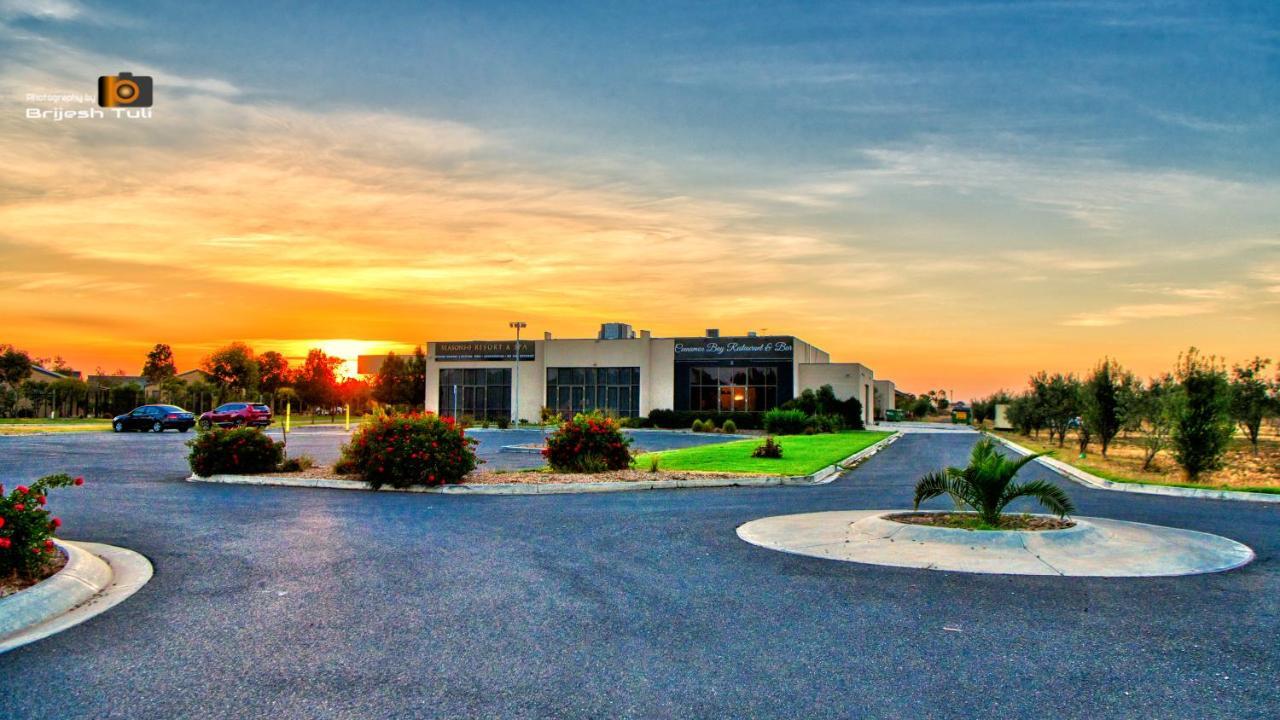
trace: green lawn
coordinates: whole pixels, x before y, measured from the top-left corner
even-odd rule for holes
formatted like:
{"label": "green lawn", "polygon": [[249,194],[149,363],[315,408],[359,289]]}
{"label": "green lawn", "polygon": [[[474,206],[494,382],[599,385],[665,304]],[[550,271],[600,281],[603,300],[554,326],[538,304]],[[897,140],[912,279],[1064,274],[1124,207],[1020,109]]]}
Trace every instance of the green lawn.
{"label": "green lawn", "polygon": [[782,436],[775,438],[783,447],[783,457],[779,459],[752,458],[752,450],[762,442],[763,438],[738,441],[643,454],[637,458],[636,468],[648,469],[651,456],[659,456],[659,470],[674,470],[779,475],[806,475],[838,462],[890,435],[889,432],[867,431],[851,431],[833,434]]}

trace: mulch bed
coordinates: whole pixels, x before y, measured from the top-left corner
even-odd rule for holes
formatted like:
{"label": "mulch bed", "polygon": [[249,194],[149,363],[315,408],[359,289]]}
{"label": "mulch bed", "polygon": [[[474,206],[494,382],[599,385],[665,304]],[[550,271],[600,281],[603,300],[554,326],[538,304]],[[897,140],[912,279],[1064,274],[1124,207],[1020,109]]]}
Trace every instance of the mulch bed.
{"label": "mulch bed", "polygon": [[22,591],[55,574],[66,565],[66,557],[60,552],[56,552],[53,560],[49,565],[44,575],[35,579],[30,580],[19,578],[15,573],[0,578],[0,598]]}
{"label": "mulch bed", "polygon": [[[643,470],[631,469],[596,473],[557,473],[534,470],[520,471],[479,471],[469,474],[465,479],[465,484],[539,484],[562,483],[626,482],[680,480],[741,477],[742,473],[679,471],[650,472]],[[273,476],[296,478],[337,478],[358,481],[354,475],[337,475],[330,466],[317,466],[307,470],[294,472],[272,473]]]}
{"label": "mulch bed", "polygon": [[[905,524],[961,529],[975,529],[979,522],[975,514],[965,513],[911,513],[886,516],[888,519]],[[999,529],[1006,530],[1037,531],[1066,529],[1075,526],[1074,521],[1042,516],[1010,514],[1002,516]]]}

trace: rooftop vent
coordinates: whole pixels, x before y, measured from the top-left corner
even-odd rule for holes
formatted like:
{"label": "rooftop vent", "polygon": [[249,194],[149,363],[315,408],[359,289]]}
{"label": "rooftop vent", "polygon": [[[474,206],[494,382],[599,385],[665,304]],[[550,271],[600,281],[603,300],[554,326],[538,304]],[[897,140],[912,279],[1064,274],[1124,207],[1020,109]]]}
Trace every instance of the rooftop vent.
{"label": "rooftop vent", "polygon": [[629,339],[635,336],[631,326],[626,323],[611,322],[602,324],[599,332],[598,339],[603,340]]}

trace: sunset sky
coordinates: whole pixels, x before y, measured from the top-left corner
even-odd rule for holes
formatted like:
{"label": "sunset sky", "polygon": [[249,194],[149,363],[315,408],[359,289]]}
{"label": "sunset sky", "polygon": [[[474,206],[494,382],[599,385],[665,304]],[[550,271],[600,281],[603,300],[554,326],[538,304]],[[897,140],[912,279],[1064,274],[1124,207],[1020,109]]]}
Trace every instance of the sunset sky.
{"label": "sunset sky", "polygon": [[[530,335],[593,336],[601,321],[623,321],[662,335],[757,331],[794,334],[911,390],[954,389],[960,398],[1021,385],[1038,368],[1081,371],[1106,354],[1144,374],[1166,369],[1189,344],[1234,361],[1280,354],[1280,3],[1041,2],[875,3],[375,3],[302,9],[291,3],[94,3],[69,0],[0,0],[0,340],[83,369],[138,371],[151,344],[172,343],[181,370],[231,339],[299,356],[315,345],[349,356],[438,339],[506,338],[508,320],[525,319]],[[124,71],[155,76],[152,118],[29,119],[27,108],[80,110],[94,105],[30,100],[28,94],[95,93],[97,76]]]}

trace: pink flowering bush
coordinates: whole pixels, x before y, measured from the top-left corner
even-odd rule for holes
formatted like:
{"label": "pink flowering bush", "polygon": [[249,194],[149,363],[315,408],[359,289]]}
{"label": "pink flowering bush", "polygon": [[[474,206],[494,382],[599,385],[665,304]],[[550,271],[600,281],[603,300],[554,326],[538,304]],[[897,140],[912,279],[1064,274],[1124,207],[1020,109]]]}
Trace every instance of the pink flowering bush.
{"label": "pink flowering bush", "polygon": [[0,486],[0,577],[16,574],[23,579],[36,579],[42,576],[57,553],[53,538],[61,523],[60,519],[51,515],[46,506],[49,489],[84,485],[83,477],[73,478],[65,473],[43,477],[29,485],[19,485],[6,495],[3,486]]}
{"label": "pink flowering bush", "polygon": [[461,482],[480,463],[472,447],[479,442],[465,435],[463,426],[448,417],[443,418],[430,413],[380,418],[362,427],[342,449],[342,458],[339,462],[349,473],[357,475],[375,489],[385,485],[402,488],[418,485],[434,486]]}
{"label": "pink flowering bush", "polygon": [[554,433],[548,436],[542,454],[552,469],[559,472],[580,473],[628,469],[633,461],[629,448],[632,439],[622,434],[617,421],[599,414],[577,414],[573,419],[563,423]]}
{"label": "pink flowering bush", "polygon": [[215,427],[202,432],[187,444],[191,449],[188,459],[192,471],[197,475],[206,477],[217,474],[247,474],[275,472],[284,460],[284,444],[273,440],[258,428],[223,429]]}

